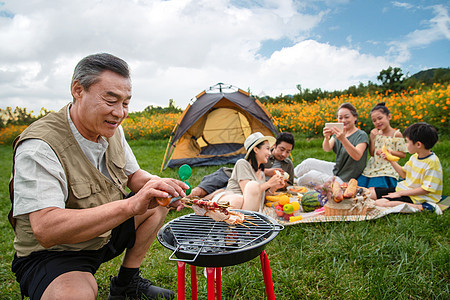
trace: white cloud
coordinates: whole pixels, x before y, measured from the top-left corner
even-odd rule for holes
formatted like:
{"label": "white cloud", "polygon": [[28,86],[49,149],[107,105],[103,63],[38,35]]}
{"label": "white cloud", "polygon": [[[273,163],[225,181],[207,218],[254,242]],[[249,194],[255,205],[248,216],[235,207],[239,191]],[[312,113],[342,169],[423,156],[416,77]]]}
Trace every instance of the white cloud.
{"label": "white cloud", "polygon": [[414,6],[412,4],[404,2],[394,1],[391,3],[396,7],[398,7],[408,9],[412,9]]}
{"label": "white cloud", "polygon": [[[109,52],[126,60],[132,68],[133,94],[131,109],[137,112],[149,105],[167,106],[169,99],[174,99],[177,106],[185,107],[190,99],[204,89],[219,82],[229,83],[257,94],[262,91],[271,96],[297,92],[296,85],[301,84],[304,88],[342,89],[374,77],[390,63],[384,58],[361,53],[357,50],[320,43],[308,38],[329,10],[314,9],[314,13],[306,12],[306,3],[290,0],[274,0],[260,1],[252,7],[235,6],[231,0],[180,0],[164,1],[160,0],[108,1],[81,0],[77,1],[44,1],[14,0],[1,7],[14,14],[13,18],[0,17],[0,108],[22,106],[38,112],[41,107],[56,110],[71,100],[69,87],[73,69],[78,60],[89,54],[99,52]],[[281,49],[267,59],[258,54],[262,43],[267,40],[279,40],[288,37],[294,46]]]}
{"label": "white cloud", "polygon": [[296,44],[292,47],[283,49],[274,53],[270,59],[264,62],[260,70],[259,78],[263,85],[259,85],[256,81],[255,85],[269,95],[275,95],[299,92],[295,88],[297,84],[301,84],[305,88],[320,88],[324,90],[344,89],[351,85],[361,82],[365,82],[377,74],[383,68],[390,63],[383,58],[362,54],[355,50],[343,47],[340,48],[312,40],[307,40]]}
{"label": "white cloud", "polygon": [[427,8],[434,10],[435,16],[424,24],[428,27],[427,28],[413,31],[406,35],[403,39],[389,43],[390,47],[388,53],[398,63],[402,63],[407,61],[411,58],[411,54],[410,50],[416,48],[426,46],[436,41],[443,40],[450,40],[450,19],[447,8],[443,5],[437,5]]}

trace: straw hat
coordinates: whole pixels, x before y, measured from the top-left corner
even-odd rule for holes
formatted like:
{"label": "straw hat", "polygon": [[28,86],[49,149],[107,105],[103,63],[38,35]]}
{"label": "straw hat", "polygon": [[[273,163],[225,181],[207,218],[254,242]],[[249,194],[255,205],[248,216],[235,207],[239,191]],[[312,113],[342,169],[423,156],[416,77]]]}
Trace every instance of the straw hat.
{"label": "straw hat", "polygon": [[276,140],[273,136],[265,136],[261,133],[259,132],[255,132],[248,136],[244,143],[244,146],[247,152],[247,153],[244,158],[247,159],[250,153],[253,149],[253,148],[259,144],[264,141],[268,141],[271,148],[274,144],[275,144]]}

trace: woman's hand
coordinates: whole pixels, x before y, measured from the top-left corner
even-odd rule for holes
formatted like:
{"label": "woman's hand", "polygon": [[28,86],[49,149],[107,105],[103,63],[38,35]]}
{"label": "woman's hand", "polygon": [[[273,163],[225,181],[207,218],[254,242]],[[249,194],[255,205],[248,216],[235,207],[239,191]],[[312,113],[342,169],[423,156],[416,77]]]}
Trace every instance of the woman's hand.
{"label": "woman's hand", "polygon": [[331,127],[332,134],[334,134],[336,138],[342,142],[343,139],[346,139],[344,131],[339,129],[340,128],[334,127],[332,129]]}
{"label": "woman's hand", "polygon": [[325,127],[323,129],[323,133],[324,137],[329,139],[332,135],[333,134],[332,129],[333,128]]}
{"label": "woman's hand", "polygon": [[327,127],[324,127],[323,130],[324,140],[322,146],[322,147],[325,152],[330,152],[334,145],[334,139],[331,137],[333,133],[332,129]]}
{"label": "woman's hand", "polygon": [[285,182],[283,177],[282,175],[274,174],[267,182],[267,183],[269,186],[270,190],[275,191],[285,186]]}

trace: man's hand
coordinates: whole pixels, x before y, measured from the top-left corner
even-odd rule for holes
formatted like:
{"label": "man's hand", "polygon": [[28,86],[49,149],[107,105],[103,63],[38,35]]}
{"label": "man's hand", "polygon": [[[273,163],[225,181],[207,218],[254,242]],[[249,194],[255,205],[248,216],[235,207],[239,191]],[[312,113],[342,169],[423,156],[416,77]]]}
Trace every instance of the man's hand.
{"label": "man's hand", "polygon": [[178,211],[179,211],[185,207],[181,200],[179,199],[175,201],[171,203],[170,203],[168,207],[174,208]]}
{"label": "man's hand", "polygon": [[[167,197],[186,197],[185,191],[189,188],[184,182],[175,179],[169,178],[155,178],[150,180],[133,196],[129,198],[129,203],[134,214],[137,215],[145,213],[149,209],[156,207],[158,204],[154,197],[166,198]],[[177,201],[170,205],[176,207],[182,206],[181,201]]]}
{"label": "man's hand", "polygon": [[280,168],[268,168],[264,170],[265,176],[270,177],[274,176],[276,173],[276,171],[278,171],[282,174],[284,174],[284,170]]}

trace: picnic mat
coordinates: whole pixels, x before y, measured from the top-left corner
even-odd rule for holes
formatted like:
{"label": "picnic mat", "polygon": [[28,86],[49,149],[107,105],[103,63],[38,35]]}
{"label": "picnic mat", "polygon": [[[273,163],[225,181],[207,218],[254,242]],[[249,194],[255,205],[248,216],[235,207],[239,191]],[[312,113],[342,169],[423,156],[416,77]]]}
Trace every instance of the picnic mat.
{"label": "picnic mat", "polygon": [[[342,221],[362,221],[375,219],[380,218],[389,214],[394,213],[413,213],[420,212],[420,210],[413,208],[405,203],[394,207],[380,207],[376,206],[367,213],[367,215],[338,216],[325,216],[324,211],[305,213],[299,213],[302,217],[302,219],[294,222],[290,222],[281,218],[277,216],[274,209],[269,207],[264,206],[263,213],[266,215],[271,217],[281,224],[284,225],[292,225],[302,223],[327,222]],[[450,206],[450,196],[447,196],[440,201],[437,206],[437,212],[435,213],[441,214],[446,209]]]}
{"label": "picnic mat", "polygon": [[443,196],[441,201],[437,204],[440,208],[443,211],[450,207],[450,196]]}

